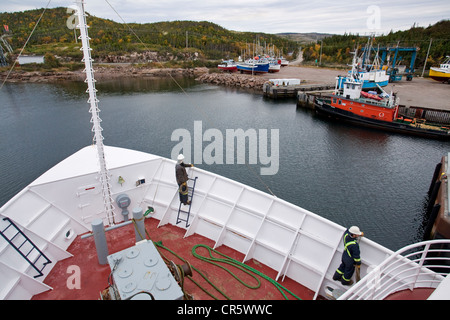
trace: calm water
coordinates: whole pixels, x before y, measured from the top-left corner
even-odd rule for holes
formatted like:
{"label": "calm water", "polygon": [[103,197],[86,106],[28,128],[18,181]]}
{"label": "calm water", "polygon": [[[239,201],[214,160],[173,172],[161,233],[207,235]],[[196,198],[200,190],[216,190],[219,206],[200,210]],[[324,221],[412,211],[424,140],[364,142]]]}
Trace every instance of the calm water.
{"label": "calm water", "polygon": [[[374,131],[326,121],[305,110],[296,110],[295,101],[273,101],[265,99],[260,95],[197,83],[191,79],[177,79],[186,92],[181,91],[170,79],[157,80],[123,80],[98,84],[102,124],[106,145],[130,148],[168,157],[176,143],[171,141],[172,132],[180,127],[194,133],[194,121],[202,121],[203,131],[214,127],[225,134],[225,129],[279,129],[279,172],[272,176],[258,176],[260,165],[197,165],[203,169],[209,170],[267,192],[266,185],[279,197],[345,226],[358,225],[369,238],[394,250],[423,238],[423,208],[435,165],[450,149],[449,143]],[[61,83],[56,85],[46,84],[6,84],[0,92],[0,167],[0,206],[45,171],[71,154],[92,143],[90,117],[84,83]]]}

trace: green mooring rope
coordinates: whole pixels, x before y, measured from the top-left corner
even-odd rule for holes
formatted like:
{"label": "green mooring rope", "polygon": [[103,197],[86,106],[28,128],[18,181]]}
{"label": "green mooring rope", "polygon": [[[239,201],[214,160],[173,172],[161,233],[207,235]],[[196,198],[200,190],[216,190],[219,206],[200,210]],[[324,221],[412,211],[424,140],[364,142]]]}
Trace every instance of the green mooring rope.
{"label": "green mooring rope", "polygon": [[[290,294],[297,299],[300,300],[302,299],[283,286],[276,281],[272,279],[266,275],[255,269],[249,266],[223,254],[216,250],[206,245],[199,244],[194,246],[192,250],[192,254],[197,258],[203,261],[210,263],[219,267],[226,271],[241,283],[247,287],[252,289],[256,289],[260,287],[260,281],[255,275],[255,274],[259,276],[268,281],[276,287],[284,297],[289,300],[284,291],[288,292]],[[249,275],[255,279],[259,283],[255,286],[252,286],[244,282],[229,270],[223,266],[218,264],[217,262],[225,263],[235,267],[241,270]],[[200,255],[196,252],[196,249],[201,247],[205,248],[209,253],[209,257],[205,257]],[[213,252],[224,258],[215,258],[212,254]]]}
{"label": "green mooring rope", "polygon": [[[191,268],[197,272],[202,277],[216,290],[223,296],[228,300],[231,300],[228,296],[209,280],[201,271],[196,268],[191,264]],[[178,258],[182,261],[186,263],[187,261],[181,257],[176,253],[162,244],[162,240],[158,242],[154,242],[154,244],[158,247],[166,250]],[[196,285],[203,291],[214,299],[218,301],[218,298],[204,288],[190,276],[187,276],[189,280],[190,280]],[[164,259],[168,260],[165,256],[160,253]]]}
{"label": "green mooring rope", "polygon": [[[207,245],[199,244],[192,247],[192,252],[193,256],[203,261],[214,265],[221,268],[227,272],[243,285],[251,289],[258,289],[261,285],[261,281],[256,277],[259,276],[268,281],[275,286],[287,301],[289,299],[285,293],[286,292],[290,294],[297,299],[300,300],[302,299],[277,282],[259,271],[249,266],[223,254]],[[245,282],[224,266],[218,263],[224,263],[239,269],[251,277],[256,281],[256,285],[252,285]],[[207,278],[200,270],[191,265],[192,269],[198,273],[216,290],[224,297],[229,300],[231,299]],[[181,260],[186,263],[186,260],[170,249],[164,246],[161,241],[153,243],[158,247],[166,250]],[[217,300],[218,298],[204,288],[190,276],[187,277],[189,279],[208,295]],[[202,256],[195,251],[199,248],[204,248],[208,251],[209,257]],[[213,252],[221,257],[220,259],[213,256]]]}

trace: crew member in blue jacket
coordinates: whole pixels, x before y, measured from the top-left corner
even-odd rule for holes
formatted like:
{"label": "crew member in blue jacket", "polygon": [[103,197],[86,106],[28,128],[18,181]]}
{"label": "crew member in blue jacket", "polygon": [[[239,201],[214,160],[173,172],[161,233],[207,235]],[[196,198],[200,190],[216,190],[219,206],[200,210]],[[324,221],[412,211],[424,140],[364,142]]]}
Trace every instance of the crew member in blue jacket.
{"label": "crew member in blue jacket", "polygon": [[338,268],[333,276],[333,280],[338,281],[340,280],[343,285],[350,285],[354,283],[351,278],[355,270],[355,267],[359,268],[361,264],[360,251],[358,240],[358,238],[364,235],[357,226],[353,226],[345,231],[343,239],[344,246],[344,250],[342,256],[342,263]]}

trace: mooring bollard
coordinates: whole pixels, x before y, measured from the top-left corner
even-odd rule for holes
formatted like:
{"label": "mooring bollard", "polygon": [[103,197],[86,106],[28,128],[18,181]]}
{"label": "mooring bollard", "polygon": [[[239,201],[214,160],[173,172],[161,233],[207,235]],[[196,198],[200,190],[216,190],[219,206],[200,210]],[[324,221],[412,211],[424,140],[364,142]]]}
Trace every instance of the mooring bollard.
{"label": "mooring bollard", "polygon": [[145,226],[144,222],[143,209],[139,207],[135,207],[132,212],[135,226],[135,230],[136,242],[146,239]]}

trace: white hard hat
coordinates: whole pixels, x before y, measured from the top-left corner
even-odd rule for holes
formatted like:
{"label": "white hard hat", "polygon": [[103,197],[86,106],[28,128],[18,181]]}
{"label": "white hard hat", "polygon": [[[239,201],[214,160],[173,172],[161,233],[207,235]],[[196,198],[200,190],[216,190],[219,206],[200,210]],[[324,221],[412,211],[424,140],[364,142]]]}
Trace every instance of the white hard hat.
{"label": "white hard hat", "polygon": [[183,154],[179,154],[177,158],[177,159],[180,163],[183,159],[184,161],[184,155]]}
{"label": "white hard hat", "polygon": [[349,232],[355,235],[361,235],[362,233],[359,228],[360,227],[354,226],[353,226],[349,228]]}

